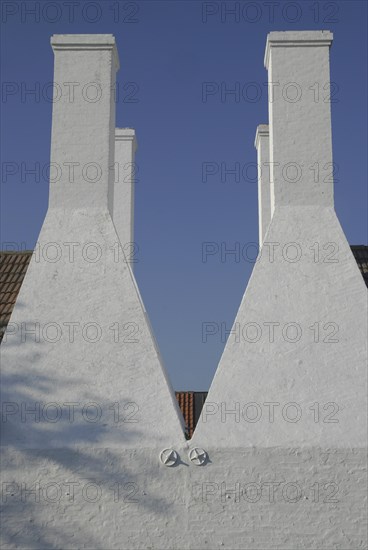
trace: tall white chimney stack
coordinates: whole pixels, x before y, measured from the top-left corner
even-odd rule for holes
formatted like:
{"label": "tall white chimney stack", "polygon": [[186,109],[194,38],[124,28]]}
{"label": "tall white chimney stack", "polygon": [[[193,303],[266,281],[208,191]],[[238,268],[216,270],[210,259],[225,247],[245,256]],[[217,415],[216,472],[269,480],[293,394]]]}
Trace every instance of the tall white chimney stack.
{"label": "tall white chimney stack", "polygon": [[51,166],[59,171],[60,177],[50,182],[50,195],[49,204],[50,208],[62,208],[73,209],[93,207],[98,208],[112,208],[113,196],[113,166],[114,153],[115,105],[113,91],[113,86],[119,66],[119,61],[114,36],[107,34],[94,35],[52,35],[51,42],[55,57],[54,68],[54,82],[63,83],[68,90],[53,105],[51,152]]}
{"label": "tall white chimney stack", "polygon": [[[2,439],[2,503],[4,548],[119,548],[129,550],[146,548],[205,549],[367,548],[366,522],[367,372],[366,344],[367,316],[366,287],[334,211],[332,199],[330,110],[323,94],[329,86],[328,51],[333,36],[326,31],[270,33],[267,43],[266,61],[274,94],[270,109],[270,162],[274,161],[272,215],[270,189],[263,170],[260,179],[260,240],[263,244],[232,328],[221,322],[221,335],[229,336],[192,440],[186,441],[176,400],[167,380],[131,270],[122,257],[122,242],[128,238],[131,216],[119,217],[119,208],[130,209],[128,187],[112,186],[114,148],[119,164],[132,155],[134,139],[117,141],[111,92],[116,63],[114,39],[109,35],[54,37],[55,78],[89,94],[89,100],[54,104],[52,159],[61,165],[71,161],[78,177],[73,184],[66,176],[51,186],[50,205],[40,236],[41,255],[31,260],[1,347]],[[258,151],[262,168],[267,158],[266,126],[258,127]],[[202,335],[221,337],[211,322],[202,324]],[[84,181],[98,168],[90,163],[99,163],[102,172],[96,181]],[[91,83],[100,83],[103,94],[98,103],[92,101],[99,89]],[[52,244],[54,256],[47,260],[47,246]],[[55,248],[63,254],[55,261]]]}
{"label": "tall white chimney stack", "polygon": [[270,180],[269,147],[269,125],[259,125],[257,128],[255,140],[255,147],[257,151],[258,181],[258,206],[259,228],[259,247],[261,247],[271,219]]}
{"label": "tall white chimney stack", "polygon": [[[9,323],[12,328],[5,336],[2,346],[2,396],[9,396],[20,407],[18,394],[11,380],[18,376],[28,381],[26,401],[30,407],[39,402],[76,403],[76,415],[71,426],[67,414],[62,414],[56,430],[38,430],[37,421],[25,424],[19,415],[14,415],[1,434],[3,446],[19,448],[67,448],[84,445],[93,456],[97,447],[114,448],[140,447],[142,440],[145,447],[152,447],[156,456],[162,447],[185,441],[182,426],[182,417],[168,379],[131,269],[125,260],[122,241],[131,238],[131,182],[127,185],[126,194],[117,185],[114,198],[115,115],[114,86],[118,60],[114,36],[98,35],[53,35],[51,42],[55,55],[55,82],[69,84],[69,92],[53,105],[51,168],[60,170],[57,182],[51,179],[49,207],[38,241]],[[103,423],[84,423],[83,402],[96,402],[104,415]],[[132,158],[134,131],[118,131],[119,136],[127,139],[122,145],[127,146],[124,153],[118,148],[119,163]],[[132,422],[117,422],[109,407],[111,403],[138,413]]]}
{"label": "tall white chimney stack", "polygon": [[128,128],[115,128],[115,177],[114,190],[113,211],[112,215],[114,224],[121,244],[124,250],[128,247],[132,247],[134,242],[134,190],[136,170],[135,159],[135,154],[137,147],[137,143],[134,129]]}
{"label": "tall white chimney stack", "polygon": [[[329,56],[332,34],[328,31],[295,31],[291,32],[271,32],[267,38],[265,64],[269,72],[269,143],[271,170],[271,213],[264,215],[266,182],[260,177],[260,228],[262,247],[231,330],[204,407],[203,422],[199,422],[192,440],[198,445],[236,447],[242,442],[247,446],[268,450],[276,446],[284,450],[295,448],[360,448],[366,446],[366,344],[367,316],[366,287],[333,208],[333,196]],[[298,421],[290,421],[281,414],[270,421],[265,420],[265,408],[271,403],[284,404],[293,403],[300,414]],[[319,403],[323,406],[332,402],[342,411],[332,422],[317,422],[308,413],[313,404]],[[240,414],[234,424],[223,424],[221,413],[225,410],[237,415],[236,406],[250,403],[255,415]],[[265,129],[263,125],[257,131],[258,155],[267,155]],[[270,216],[266,240],[263,225]]]}
{"label": "tall white chimney stack", "polygon": [[268,33],[265,55],[265,66],[268,71],[269,93],[269,117],[271,180],[271,201],[272,215],[276,206],[305,205],[333,206],[332,149],[331,128],[329,51],[333,38],[331,31],[288,31]]}

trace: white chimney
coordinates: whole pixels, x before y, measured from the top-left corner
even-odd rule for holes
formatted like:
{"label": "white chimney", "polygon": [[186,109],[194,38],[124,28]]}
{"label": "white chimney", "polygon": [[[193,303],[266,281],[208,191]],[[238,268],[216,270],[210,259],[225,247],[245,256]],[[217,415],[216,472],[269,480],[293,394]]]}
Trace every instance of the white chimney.
{"label": "white chimney", "polygon": [[[93,455],[95,447],[117,448],[139,447],[143,441],[145,447],[159,448],[184,440],[181,414],[163,366],[133,274],[124,257],[121,239],[130,238],[132,190],[114,189],[115,114],[114,89],[118,58],[114,36],[98,35],[53,35],[51,42],[55,56],[55,83],[69,83],[70,94],[53,103],[51,166],[61,174],[58,180],[50,182],[50,204],[36,248],[16,303],[2,347],[3,395],[19,406],[19,413],[11,415],[2,433],[2,444],[22,448],[46,448],[86,446]],[[31,408],[42,402],[56,402],[66,411],[55,427],[30,420],[22,423],[17,385],[13,383],[15,379],[27,381],[22,400]],[[95,422],[88,422],[83,414],[83,406],[94,401]],[[64,403],[76,403],[73,423]],[[135,134],[129,131],[130,152],[124,152],[131,160]],[[115,217],[118,233],[115,229],[110,213]],[[129,422],[120,421],[126,417],[131,418]],[[117,214],[120,207],[123,215]]]}
{"label": "white chimney", "polygon": [[276,206],[307,205],[333,206],[333,178],[331,127],[329,51],[334,35],[328,31],[288,31],[268,33],[265,56],[265,66],[268,71],[269,93],[269,121],[271,176],[271,195],[272,215]]}
{"label": "white chimney", "polygon": [[111,208],[113,197],[113,180],[114,138],[115,102],[112,88],[119,65],[119,60],[114,36],[107,35],[53,35],[51,42],[55,57],[54,72],[54,81],[63,88],[63,94],[53,105],[51,151],[51,172],[55,171],[56,177],[50,181],[49,207],[74,209],[83,208]]}
{"label": "white chimney", "polygon": [[[98,161],[104,170],[100,182],[85,184],[82,176],[73,184],[66,178],[51,186],[50,206],[39,240],[41,251],[31,261],[10,322],[10,331],[1,345],[2,389],[6,420],[2,426],[2,503],[4,548],[31,548],[214,549],[366,548],[366,438],[366,345],[367,323],[366,288],[332,206],[332,184],[309,176],[310,164],[330,162],[330,121],[327,106],[304,100],[285,107],[282,92],[276,96],[270,116],[271,153],[282,170],[274,175],[274,212],[263,243],[192,439],[184,440],[175,399],[165,376],[130,266],[121,260],[122,247],[112,219],[115,203],[108,169],[115,145],[114,105],[110,95],[116,67],[114,38],[109,35],[54,37],[55,73],[62,82],[79,82],[80,89],[97,80],[105,93],[101,102],[55,105],[52,150],[54,163]],[[275,78],[281,83],[300,83],[303,95],[311,93],[311,87],[328,85],[328,32],[271,33],[266,51]],[[289,183],[292,171],[283,179],[282,167],[296,162],[307,170],[297,182]],[[210,338],[223,338],[222,322],[216,335],[210,322]],[[32,332],[37,321],[40,339],[37,343]],[[57,261],[50,259],[59,249],[64,253]],[[53,421],[60,407],[66,416]],[[29,331],[22,342],[22,322]]]}
{"label": "white chimney", "polygon": [[[115,176],[114,191],[113,212],[112,217],[121,244],[128,258],[133,258],[135,252],[134,241],[134,193],[135,179],[137,171],[135,161],[135,154],[137,147],[137,143],[134,129],[126,128],[116,128],[115,133]],[[130,266],[133,268],[133,261]]]}
{"label": "white chimney", "polygon": [[[361,449],[366,445],[366,384],[367,380],[366,355],[367,306],[365,285],[333,208],[333,194],[330,103],[325,99],[329,92],[329,50],[333,35],[327,31],[270,32],[267,41],[265,62],[269,72],[269,87],[272,91],[269,106],[270,160],[273,171],[272,191],[273,213],[264,242],[238,311],[233,327],[227,327],[230,332],[204,407],[204,415],[198,425],[193,438],[195,444],[236,447],[241,444],[259,449],[278,447],[287,453],[290,448],[342,448],[348,452],[353,447]],[[317,422],[312,410],[317,404],[321,408]]]}
{"label": "white chimney", "polygon": [[261,247],[271,219],[270,185],[269,141],[269,125],[258,125],[255,140],[255,147],[257,151],[258,181],[258,207],[259,229],[259,247]]}

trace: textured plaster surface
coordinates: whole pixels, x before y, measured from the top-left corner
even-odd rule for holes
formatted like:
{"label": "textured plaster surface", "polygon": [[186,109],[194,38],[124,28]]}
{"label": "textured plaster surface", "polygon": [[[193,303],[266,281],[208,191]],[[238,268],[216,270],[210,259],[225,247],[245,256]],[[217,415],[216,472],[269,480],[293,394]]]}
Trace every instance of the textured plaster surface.
{"label": "textured plaster surface", "polygon": [[[329,84],[329,52],[332,36],[328,31],[297,32],[276,32],[268,35],[265,57],[270,87],[269,118],[271,173],[271,200],[273,204],[273,216],[223,354],[208,395],[204,410],[208,412],[199,424],[194,435],[194,442],[205,439],[210,444],[236,446],[241,439],[246,445],[261,447],[285,446],[358,447],[366,445],[367,437],[366,415],[367,365],[366,337],[367,331],[367,295],[365,286],[333,208],[333,181],[320,172],[316,181],[309,167],[317,163],[320,167],[332,164],[330,103],[311,93],[310,87],[317,82],[322,87]],[[290,163],[299,170],[299,176],[295,182],[285,169]],[[285,91],[291,82],[294,93],[298,89],[298,99]],[[325,412],[323,419],[313,413],[311,407]]]}
{"label": "textured plaster surface", "polygon": [[[123,248],[127,252],[126,256],[133,257],[136,251],[134,247],[134,183],[136,171],[135,158],[135,153],[137,148],[137,144],[134,130],[129,128],[116,128],[115,133],[115,168],[113,218],[114,224]],[[133,267],[133,262],[130,266]]]}
{"label": "textured plaster surface", "polygon": [[[229,449],[207,448],[210,462],[200,467],[192,465],[187,458],[187,448],[176,448],[182,461],[178,466],[169,468],[159,464],[157,458],[160,448],[103,449],[98,446],[74,449],[12,451],[3,458],[5,486],[3,508],[2,548],[38,548],[155,549],[270,549],[356,550],[366,548],[366,478],[362,467],[365,453],[364,449],[273,448],[259,449],[244,446]],[[33,494],[25,489],[37,490]]]}
{"label": "textured plaster surface", "polygon": [[[2,347],[2,386],[3,400],[27,403],[29,408],[36,403],[77,403],[74,422],[70,423],[67,404],[63,407],[64,413],[57,422],[39,422],[30,430],[31,416],[23,423],[20,409],[3,426],[3,443],[35,448],[41,447],[77,446],[80,438],[96,445],[126,446],[167,444],[184,438],[180,420],[180,412],[165,373],[133,275],[123,253],[108,210],[70,210],[50,209],[43,225],[38,243],[41,251],[47,243],[56,242],[64,249],[61,243],[77,241],[83,244],[76,248],[74,261],[64,260],[53,262],[32,258],[10,321],[14,333],[8,335]],[[103,409],[99,422],[86,422],[82,414],[84,405],[91,402],[97,403]],[[87,243],[89,258],[95,258],[95,251],[102,255],[98,262],[87,262],[80,252]],[[120,403],[120,416],[127,419],[122,422],[116,422],[116,409],[111,408],[115,402]],[[91,406],[90,417],[97,410]],[[35,336],[36,322],[40,328]]]}
{"label": "textured plaster surface", "polygon": [[329,48],[332,41],[332,34],[328,31],[302,31],[301,33],[289,32],[271,32],[268,36],[266,54],[269,88],[269,119],[271,178],[271,202],[272,214],[276,205],[310,205],[333,206],[333,181],[331,117],[329,96],[330,86]]}
{"label": "textured plaster surface", "polygon": [[[366,425],[367,373],[366,350],[367,318],[367,293],[365,285],[333,209],[327,207],[280,207],[276,209],[242,301],[204,407],[208,414],[198,423],[194,436],[195,443],[237,446],[240,440],[246,445],[261,447],[286,446],[358,447],[366,444],[367,432]],[[336,415],[318,421],[310,408],[318,402],[324,417],[336,410]],[[273,422],[269,422],[271,406],[263,403],[277,403]],[[257,404],[244,411],[245,419],[241,410],[248,402]],[[225,412],[236,408],[240,408],[238,415]],[[297,403],[295,407],[291,406],[282,411],[283,407],[290,403]]]}
{"label": "textured plaster surface", "polygon": [[[104,177],[87,188],[81,180],[72,186],[67,178],[50,187],[50,206],[39,239],[40,254],[34,254],[14,309],[6,339],[2,346],[2,399],[6,406],[2,424],[2,547],[32,549],[221,549],[354,550],[366,548],[366,289],[332,206],[331,185],[316,187],[307,178],[292,189],[276,178],[274,214],[205,404],[204,411],[191,441],[185,441],[178,407],[163,367],[146,313],[112,218],[116,197],[111,170],[115,147],[114,105],[108,92],[100,104],[54,107],[52,157],[56,163],[81,157],[85,163],[99,155]],[[118,64],[113,38],[109,35],[76,36],[54,37],[55,75],[67,81],[100,79],[104,91],[111,90]],[[319,62],[327,76],[328,48],[318,42],[322,36],[303,32],[286,36],[288,56],[275,59],[272,51],[266,64],[283,73],[277,63],[304,62],[293,52],[293,43],[301,37],[310,47],[294,48],[307,53],[305,68],[315,79]],[[276,137],[287,115],[283,144],[300,160],[302,153],[294,144],[299,140],[310,162],[315,146],[294,125],[294,116],[304,116],[305,110],[286,112],[277,104],[269,113]],[[204,466],[195,466],[187,456],[193,447],[203,448],[209,455]],[[49,242],[59,245],[64,254],[56,262],[41,253]],[[178,452],[178,463],[168,468],[159,459],[164,448]],[[329,159],[329,129],[322,129],[321,152]],[[318,107],[309,116],[322,116],[329,126],[329,112]],[[276,43],[285,41],[285,33],[278,33],[270,50],[283,51]],[[294,158],[278,147],[278,156],[289,161]],[[100,329],[98,341],[92,342],[97,327],[84,328],[92,322]],[[69,243],[78,242],[71,259]],[[39,323],[40,341],[32,332]],[[291,142],[286,136],[295,129]]]}
{"label": "textured plaster surface", "polygon": [[[61,169],[62,178],[50,184],[49,209],[32,259],[10,321],[10,331],[2,348],[2,391],[4,401],[15,401],[19,409],[3,427],[2,443],[31,448],[77,446],[80,440],[103,446],[135,446],[143,443],[147,446],[183,439],[182,418],[173,392],[167,379],[140,295],[110,214],[114,207],[115,108],[113,89],[118,62],[114,36],[109,35],[54,35],[51,40],[55,55],[54,81],[76,82],[74,95],[53,105],[51,161]],[[30,429],[29,415],[23,422],[21,405],[24,401],[29,409],[36,403],[57,403],[65,411],[56,422],[35,422],[36,429]],[[71,421],[71,406],[71,402],[78,413]],[[83,408],[87,403],[96,403],[95,407]],[[75,169],[72,175],[69,169],[71,162]],[[112,407],[119,402],[120,412]]]}
{"label": "textured plaster surface", "polygon": [[257,129],[255,141],[255,146],[257,150],[258,182],[258,207],[259,229],[259,244],[261,247],[271,219],[271,207],[270,184],[269,145],[269,125],[259,125]]}
{"label": "textured plaster surface", "polygon": [[112,206],[113,193],[114,173],[113,167],[114,151],[115,104],[111,86],[115,81],[118,62],[115,40],[111,35],[96,35],[93,41],[88,42],[85,35],[54,35],[50,40],[55,53],[54,82],[74,83],[70,88],[70,93],[63,94],[61,98],[53,103],[51,150],[51,166],[55,166],[55,180],[50,183],[49,208],[99,208]]}

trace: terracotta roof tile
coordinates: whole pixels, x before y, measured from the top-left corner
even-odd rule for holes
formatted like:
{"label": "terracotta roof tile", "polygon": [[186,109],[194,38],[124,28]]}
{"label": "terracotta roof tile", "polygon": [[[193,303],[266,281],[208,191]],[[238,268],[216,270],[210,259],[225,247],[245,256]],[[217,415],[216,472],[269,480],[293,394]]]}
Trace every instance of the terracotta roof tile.
{"label": "terracotta roof tile", "polygon": [[1,251],[0,254],[0,342],[2,338],[6,327],[9,321],[15,303],[32,255],[32,251],[14,252],[7,252]]}
{"label": "terracotta roof tile", "polygon": [[205,400],[207,396],[207,392],[189,392],[185,391],[183,392],[175,392],[178,403],[183,415],[186,427],[186,433],[187,439],[190,439],[192,436],[201,413],[202,408]]}

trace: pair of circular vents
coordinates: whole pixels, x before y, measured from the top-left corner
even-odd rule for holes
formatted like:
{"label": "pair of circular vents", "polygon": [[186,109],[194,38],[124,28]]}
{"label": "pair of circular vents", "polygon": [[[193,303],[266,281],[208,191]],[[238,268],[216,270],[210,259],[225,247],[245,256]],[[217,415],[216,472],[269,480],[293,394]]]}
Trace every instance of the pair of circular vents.
{"label": "pair of circular vents", "polygon": [[[191,462],[196,465],[199,466],[203,465],[207,460],[208,457],[207,452],[200,448],[196,447],[189,450],[188,457]],[[179,457],[178,453],[173,449],[169,448],[163,450],[160,454],[160,459],[162,463],[166,466],[170,467],[175,465],[178,463]]]}

